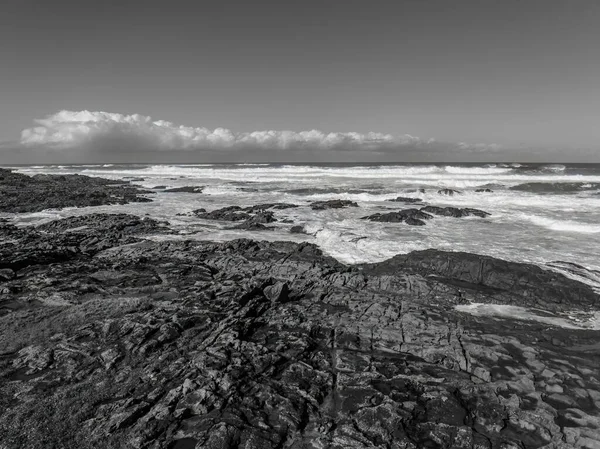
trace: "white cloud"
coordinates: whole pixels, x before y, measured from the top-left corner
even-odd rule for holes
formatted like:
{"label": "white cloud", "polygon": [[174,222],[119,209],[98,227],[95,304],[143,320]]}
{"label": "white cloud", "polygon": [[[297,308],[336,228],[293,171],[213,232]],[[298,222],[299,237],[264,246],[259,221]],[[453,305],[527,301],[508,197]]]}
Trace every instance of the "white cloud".
{"label": "white cloud", "polygon": [[34,120],[38,126],[23,130],[21,134],[21,144],[28,146],[43,146],[59,149],[98,144],[103,142],[108,145],[130,144],[161,150],[181,150],[235,148],[253,147],[267,149],[290,149],[299,148],[322,149],[379,149],[407,145],[418,145],[422,143],[421,139],[408,135],[396,136],[380,133],[335,132],[327,133],[316,130],[296,132],[292,131],[260,131],[237,133],[225,128],[208,129],[203,127],[180,126],[164,120],[154,120],[150,117],[138,114],[128,115],[116,113],[81,111],[77,112],[64,110],[43,119]]}
{"label": "white cloud", "polygon": [[[164,153],[170,150],[179,153],[186,150],[191,154],[195,150],[212,150],[213,154],[221,153],[224,160],[233,159],[221,150],[242,151],[246,155],[268,155],[268,160],[298,155],[302,160],[313,157],[328,159],[347,160],[346,151],[353,151],[353,157],[393,159],[404,158],[419,160],[441,160],[451,158],[491,157],[501,149],[498,145],[439,142],[434,139],[422,139],[408,134],[398,135],[376,133],[304,131],[276,131],[272,130],[237,133],[225,128],[208,129],[203,127],[182,126],[163,120],[154,120],[150,117],[138,114],[127,115],[117,113],[64,110],[35,121],[36,125],[21,132],[21,148],[28,148],[34,151],[29,158],[41,158],[44,153],[50,157],[68,157],[70,161],[79,156],[86,160],[109,153],[112,157],[135,158],[134,154]],[[294,150],[288,153],[280,150]],[[328,158],[328,151],[334,152]],[[27,152],[23,152],[23,157],[27,156]]]}

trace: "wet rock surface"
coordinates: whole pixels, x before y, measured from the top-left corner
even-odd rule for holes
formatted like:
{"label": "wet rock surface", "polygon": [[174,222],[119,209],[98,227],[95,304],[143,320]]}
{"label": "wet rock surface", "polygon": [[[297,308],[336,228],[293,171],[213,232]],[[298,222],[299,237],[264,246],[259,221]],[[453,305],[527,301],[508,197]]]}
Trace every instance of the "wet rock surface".
{"label": "wet rock surface", "polygon": [[396,212],[384,213],[378,213],[363,217],[361,218],[363,219],[376,222],[399,223],[405,223],[409,225],[423,226],[426,223],[422,220],[429,220],[433,216],[418,209],[410,208],[412,209],[407,209]]}
{"label": "wet rock surface", "polygon": [[153,192],[125,183],[117,184],[112,180],[76,175],[41,175],[29,176],[0,168],[0,212],[20,213],[27,212],[36,212],[48,209],[58,209],[68,207],[81,207],[114,204],[124,204],[132,202],[149,202],[153,200],[141,195]]}
{"label": "wet rock surface", "polygon": [[309,205],[313,210],[317,210],[334,209],[350,207],[358,207],[357,203],[350,200],[333,199],[335,200],[319,201],[313,202]]}
{"label": "wet rock surface", "polygon": [[478,209],[470,208],[444,207],[432,206],[426,206],[422,208],[421,207],[421,211],[432,214],[436,215],[453,217],[460,218],[460,217],[475,216],[483,218],[492,214]]}
{"label": "wet rock surface", "polygon": [[422,199],[418,198],[410,197],[396,197],[398,198],[386,200],[392,202],[396,202],[413,203],[417,203],[422,202]]}
{"label": "wet rock surface", "polygon": [[198,209],[192,212],[195,216],[204,219],[226,221],[235,222],[240,221],[241,223],[228,229],[254,231],[271,230],[275,228],[271,226],[265,226],[265,224],[272,223],[278,221],[275,217],[272,209],[286,209],[298,206],[282,203],[270,203],[253,206],[243,208],[239,206],[230,206],[208,212],[204,209]]}
{"label": "wet rock surface", "polygon": [[489,216],[490,214],[482,210],[470,208],[442,207],[434,206],[425,206],[419,209],[413,208],[401,210],[396,212],[382,213],[378,213],[363,217],[362,219],[376,222],[399,223],[404,223],[411,225],[422,226],[426,224],[425,220],[429,220],[435,215],[453,217],[458,218],[462,217],[475,216],[483,218]]}
{"label": "wet rock surface", "polygon": [[230,206],[215,210],[208,212],[203,208],[191,212],[199,218],[210,220],[233,221],[242,221],[250,219],[253,216],[246,212],[239,206]]}
{"label": "wet rock surface", "polygon": [[575,193],[579,191],[596,190],[600,188],[600,183],[569,182],[556,183],[550,182],[529,182],[509,187],[509,190],[521,191],[539,193]]}
{"label": "wet rock surface", "polygon": [[565,329],[533,321],[468,315],[454,307],[471,302],[498,305],[518,304],[553,313],[598,311],[600,300],[590,287],[541,268],[470,254],[429,250],[397,256],[382,263],[348,267],[325,255],[313,244],[240,240],[225,243],[141,240],[142,235],[170,232],[163,223],[126,215],[97,214],[52,222],[36,228],[19,228],[0,222],[0,447],[7,448],[416,448],[595,448],[600,438],[600,354],[600,331]]}

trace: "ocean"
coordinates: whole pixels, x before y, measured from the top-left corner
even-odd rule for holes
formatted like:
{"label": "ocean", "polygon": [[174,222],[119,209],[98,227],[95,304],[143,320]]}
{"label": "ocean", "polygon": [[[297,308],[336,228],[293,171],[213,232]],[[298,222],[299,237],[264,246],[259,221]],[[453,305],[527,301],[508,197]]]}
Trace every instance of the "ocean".
{"label": "ocean", "polygon": [[[177,233],[170,236],[147,236],[152,239],[191,239],[221,241],[239,238],[304,241],[316,244],[326,253],[347,264],[382,261],[397,254],[430,248],[477,253],[514,261],[528,262],[563,272],[600,288],[600,164],[292,164],[183,164],[177,165],[106,164],[102,165],[62,165],[9,167],[26,174],[79,174],[129,181],[144,188],[195,186],[204,186],[203,193],[169,193],[154,188],[153,202],[29,213],[8,217],[20,225],[39,224],[62,217],[98,212],[125,212],[169,221]],[[233,224],[200,219],[187,213],[199,208],[210,210],[232,205],[247,206],[272,202],[298,203],[298,208],[276,211],[276,229],[271,231],[230,230]],[[464,218],[434,217],[424,226],[411,226],[404,223],[377,223],[360,219],[367,215],[394,211],[424,205],[477,208],[491,213],[487,218],[469,217]],[[356,201],[359,207],[313,211],[308,205],[311,201],[342,199]],[[422,201],[414,205],[388,201],[399,196],[418,198]],[[307,234],[291,234],[290,227],[303,224]],[[452,189],[459,192],[452,195],[439,194],[440,189]]]}

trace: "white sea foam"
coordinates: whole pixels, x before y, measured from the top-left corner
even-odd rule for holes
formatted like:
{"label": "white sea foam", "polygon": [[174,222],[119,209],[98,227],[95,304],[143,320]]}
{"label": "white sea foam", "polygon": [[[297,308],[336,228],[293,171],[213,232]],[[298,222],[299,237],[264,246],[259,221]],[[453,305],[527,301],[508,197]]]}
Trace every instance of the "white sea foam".
{"label": "white sea foam", "polygon": [[600,233],[600,224],[585,223],[571,220],[564,220],[529,214],[520,214],[520,217],[538,226],[555,231],[589,234],[593,234]]}
{"label": "white sea foam", "polygon": [[[556,167],[521,167],[517,164],[503,164],[466,167],[453,165],[335,166],[214,165],[204,164],[128,166],[116,164],[112,166],[38,166],[17,168],[24,173],[79,173],[110,178],[141,177],[136,183],[145,187],[164,185],[169,187],[204,186],[203,194],[161,193],[152,194],[153,202],[53,211],[39,215],[24,213],[13,219],[22,224],[33,224],[64,216],[98,212],[122,212],[143,215],[170,221],[177,231],[192,238],[218,241],[243,237],[273,240],[309,241],[317,244],[327,253],[347,263],[378,262],[399,253],[429,248],[473,252],[513,260],[542,264],[557,259],[593,266],[600,264],[596,249],[600,247],[600,196],[591,192],[540,194],[507,189],[511,186],[528,182],[600,182],[600,172],[588,170],[587,175]],[[290,202],[302,207],[275,212],[277,229],[265,232],[252,232],[227,229],[232,224],[201,220],[193,216],[176,216],[200,208],[211,210],[231,205],[246,206],[268,202]],[[467,219],[435,217],[424,226],[410,226],[404,223],[373,223],[359,218],[373,213],[419,206],[385,201],[399,196],[421,198],[425,204],[440,206],[471,207],[491,212],[491,217]],[[308,202],[336,198],[357,201],[359,208],[313,211]],[[290,224],[281,223],[281,219],[290,219],[296,224],[303,224],[311,235],[289,234]],[[436,193],[441,187],[461,190],[461,194],[447,196]],[[495,191],[486,193],[474,193],[475,188],[488,185]],[[425,188],[425,193],[405,190]]]}
{"label": "white sea foam", "polygon": [[457,311],[468,313],[477,316],[487,316],[528,321],[533,321],[569,329],[581,329],[600,330],[600,312],[596,312],[583,315],[578,312],[574,312],[561,315],[548,316],[547,312],[540,313],[534,309],[530,309],[518,306],[478,303],[462,305],[454,306]]}

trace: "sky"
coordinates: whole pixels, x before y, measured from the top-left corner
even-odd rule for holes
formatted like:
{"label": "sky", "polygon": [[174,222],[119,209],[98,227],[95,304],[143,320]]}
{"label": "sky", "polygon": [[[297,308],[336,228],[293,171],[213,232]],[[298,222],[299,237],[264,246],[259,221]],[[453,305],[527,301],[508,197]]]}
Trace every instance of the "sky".
{"label": "sky", "polygon": [[232,161],[370,160],[375,161],[487,160],[600,161],[600,2],[596,0],[395,0],[214,1],[160,0],[101,2],[86,0],[2,0],[0,16],[0,164],[34,162],[217,160]]}

